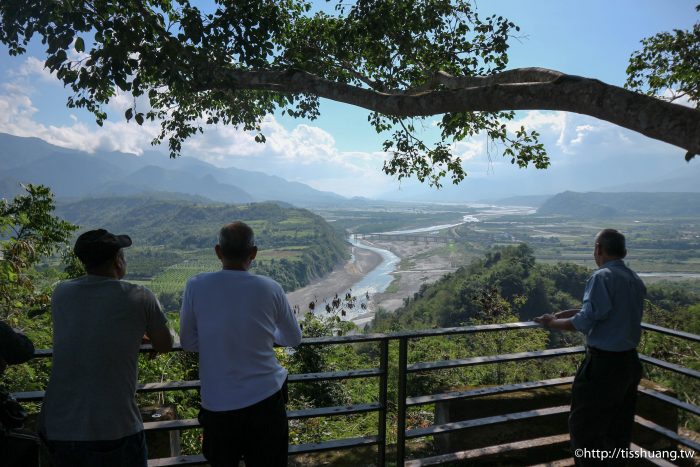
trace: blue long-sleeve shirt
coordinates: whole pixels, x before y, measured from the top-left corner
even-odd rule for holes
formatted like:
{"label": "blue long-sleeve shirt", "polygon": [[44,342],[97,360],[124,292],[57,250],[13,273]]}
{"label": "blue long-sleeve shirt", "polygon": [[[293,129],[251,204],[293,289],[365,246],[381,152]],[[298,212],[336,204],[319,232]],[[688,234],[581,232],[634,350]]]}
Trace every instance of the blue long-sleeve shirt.
{"label": "blue long-sleeve shirt", "polygon": [[646,289],[639,276],[626,266],[622,260],[613,260],[605,263],[591,275],[587,282],[584,294],[582,308],[572,319],[573,326],[579,331],[586,335],[587,345],[603,350],[612,351],[624,351],[636,348],[639,343],[641,334],[641,323],[644,299],[646,295]]}

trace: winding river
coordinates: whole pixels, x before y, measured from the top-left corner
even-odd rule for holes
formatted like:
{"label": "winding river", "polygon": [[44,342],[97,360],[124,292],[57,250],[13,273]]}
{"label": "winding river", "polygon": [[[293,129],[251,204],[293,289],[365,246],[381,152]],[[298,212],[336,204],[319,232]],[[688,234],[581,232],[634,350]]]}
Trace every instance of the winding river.
{"label": "winding river", "polygon": [[[366,321],[371,320],[372,311],[367,308],[370,301],[366,299],[371,295],[384,292],[394,280],[393,274],[396,270],[401,259],[390,251],[368,244],[361,240],[351,239],[347,240],[355,247],[369,250],[379,254],[382,258],[381,263],[364,276],[349,289],[343,292],[342,297],[349,293],[352,296],[357,297],[357,306],[347,311],[347,315],[345,319],[352,320],[359,324]],[[393,235],[410,234],[429,234],[468,223],[480,222],[486,219],[503,215],[524,215],[531,214],[534,210],[528,207],[510,206],[476,206],[480,211],[474,214],[464,215],[462,221],[454,224],[443,224],[419,228],[381,232],[376,233]],[[700,273],[641,272],[640,276],[645,277],[700,279]],[[363,303],[366,308],[360,308]]]}

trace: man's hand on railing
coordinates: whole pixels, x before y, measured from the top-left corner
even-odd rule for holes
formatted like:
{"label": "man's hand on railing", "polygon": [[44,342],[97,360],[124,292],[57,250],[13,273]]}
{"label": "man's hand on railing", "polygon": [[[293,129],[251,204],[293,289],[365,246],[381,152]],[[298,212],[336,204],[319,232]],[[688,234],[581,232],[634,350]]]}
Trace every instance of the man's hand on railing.
{"label": "man's hand on railing", "polygon": [[[533,319],[536,323],[541,324],[544,328],[571,331],[576,331],[569,316],[573,316],[575,313],[569,315],[568,313],[575,310],[567,310],[554,314],[545,314]],[[556,316],[560,313],[562,313],[563,317]]]}
{"label": "man's hand on railing", "polygon": [[554,315],[550,314],[545,314],[538,317],[536,317],[532,320],[535,322],[542,325],[544,327],[548,327],[549,323],[557,318]]}

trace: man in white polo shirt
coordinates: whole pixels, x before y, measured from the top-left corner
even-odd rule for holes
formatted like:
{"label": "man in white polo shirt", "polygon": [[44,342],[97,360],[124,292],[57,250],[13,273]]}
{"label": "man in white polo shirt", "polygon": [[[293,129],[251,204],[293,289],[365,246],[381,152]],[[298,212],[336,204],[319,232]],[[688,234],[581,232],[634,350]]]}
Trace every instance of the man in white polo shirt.
{"label": "man in white polo shirt", "polygon": [[257,253],[252,229],[243,222],[234,222],[221,228],[215,251],[222,264],[222,271],[198,274],[188,281],[184,293],[180,318],[180,333],[183,350],[199,352],[199,369],[201,384],[201,408],[199,419],[203,429],[203,453],[213,467],[237,465],[242,456],[247,466],[283,466],[287,463],[288,429],[286,413],[286,386],[287,372],[276,359],[273,345],[296,346],[301,342],[301,331],[281,285],[269,278],[247,272]]}

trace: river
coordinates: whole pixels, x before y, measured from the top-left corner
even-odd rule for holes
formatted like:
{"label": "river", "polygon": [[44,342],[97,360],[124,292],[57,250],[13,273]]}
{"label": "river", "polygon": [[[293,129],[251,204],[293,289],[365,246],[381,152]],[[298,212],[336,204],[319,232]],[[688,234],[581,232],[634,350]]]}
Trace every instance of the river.
{"label": "river", "polygon": [[[360,280],[342,294],[341,298],[348,294],[357,298],[352,308],[345,310],[345,319],[352,320],[359,325],[371,320],[373,313],[370,309],[369,295],[385,292],[394,279],[393,274],[397,268],[400,258],[390,251],[370,245],[360,240],[350,239],[349,242],[355,247],[369,250],[381,255],[382,261],[378,266],[369,272]],[[484,219],[500,215],[513,214],[527,215],[532,213],[533,209],[529,207],[505,207],[480,205],[475,207],[481,210],[477,213],[464,215],[461,222],[450,224],[443,224],[419,228],[381,232],[376,233],[391,235],[416,234],[435,234],[440,231],[466,224],[480,222]]]}
{"label": "river", "polygon": [[[347,293],[356,298],[355,307],[346,310],[345,319],[353,320],[356,324],[360,325],[371,320],[373,313],[370,307],[369,295],[385,292],[394,279],[393,274],[396,270],[401,259],[390,251],[370,245],[361,240],[349,239],[350,243],[355,247],[369,250],[381,255],[382,261],[378,266],[370,271],[359,281],[341,295],[343,298]],[[529,207],[519,206],[492,206],[480,205],[471,207],[479,210],[475,213],[464,215],[461,222],[450,224],[443,224],[411,229],[398,230],[376,233],[383,234],[399,235],[408,234],[435,234],[440,231],[468,223],[474,223],[481,222],[487,219],[504,215],[525,215],[532,214],[535,210]],[[653,278],[667,278],[700,279],[700,273],[664,272],[641,272],[638,276]]]}

